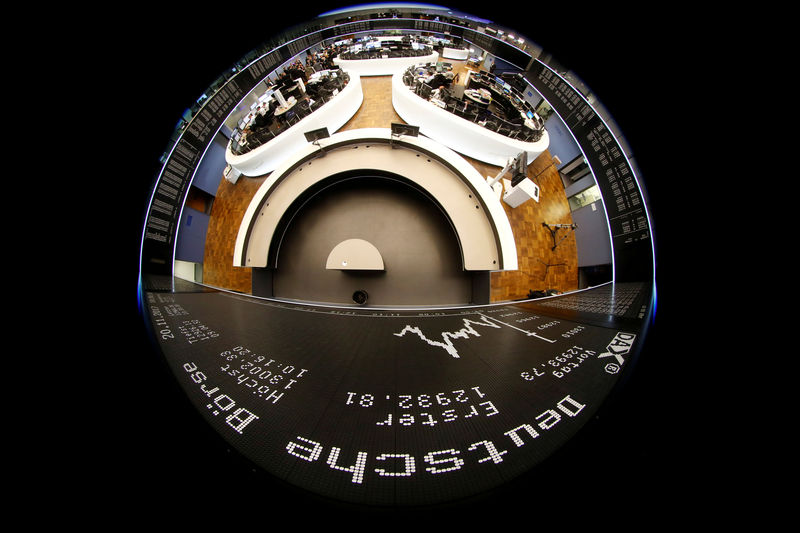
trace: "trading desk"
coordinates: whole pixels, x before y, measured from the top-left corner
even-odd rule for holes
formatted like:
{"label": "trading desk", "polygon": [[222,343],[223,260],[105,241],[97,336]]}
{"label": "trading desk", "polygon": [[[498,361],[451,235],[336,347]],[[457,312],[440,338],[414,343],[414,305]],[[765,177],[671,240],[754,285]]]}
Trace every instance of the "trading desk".
{"label": "trading desk", "polygon": [[466,156],[501,168],[505,166],[509,159],[517,156],[522,152],[527,152],[527,160],[531,162],[548,148],[550,135],[544,130],[540,139],[534,142],[526,142],[511,138],[469,121],[435,105],[414,93],[403,81],[404,71],[399,71],[392,77],[392,103],[396,112],[406,123],[419,126],[421,133]]}
{"label": "trading desk", "polygon": [[460,60],[466,60],[469,56],[469,52],[470,52],[468,48],[453,48],[444,46],[442,53],[442,57],[447,59]]}
{"label": "trading desk", "polygon": [[333,60],[334,64],[349,72],[357,74],[361,76],[387,76],[406,69],[411,66],[421,63],[436,63],[439,59],[439,53],[434,50],[431,54],[424,56],[398,57],[384,57],[373,59],[342,59],[338,57]]}
{"label": "trading desk", "polygon": [[359,109],[363,100],[363,95],[360,78],[357,73],[348,72],[350,80],[333,99],[269,141],[255,149],[240,155],[234,154],[229,143],[226,152],[226,161],[233,169],[246,176],[260,176],[272,171],[290,154],[308,144],[304,133],[325,127],[332,133],[342,127]]}

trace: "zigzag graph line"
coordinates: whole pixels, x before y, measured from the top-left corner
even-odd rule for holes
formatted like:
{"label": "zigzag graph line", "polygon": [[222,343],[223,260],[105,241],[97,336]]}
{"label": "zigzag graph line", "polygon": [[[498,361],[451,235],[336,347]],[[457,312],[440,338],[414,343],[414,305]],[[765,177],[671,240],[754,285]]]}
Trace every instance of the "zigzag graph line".
{"label": "zigzag graph line", "polygon": [[407,325],[400,333],[394,333],[395,336],[402,337],[409,333],[413,333],[428,344],[432,346],[436,346],[445,349],[453,358],[459,358],[458,352],[452,342],[452,339],[465,339],[472,335],[480,337],[479,332],[474,329],[471,325],[477,325],[490,327],[499,329],[501,326],[491,321],[483,315],[480,315],[482,320],[478,321],[467,319],[463,319],[464,327],[454,332],[442,332],[441,336],[444,342],[428,339],[419,327]]}

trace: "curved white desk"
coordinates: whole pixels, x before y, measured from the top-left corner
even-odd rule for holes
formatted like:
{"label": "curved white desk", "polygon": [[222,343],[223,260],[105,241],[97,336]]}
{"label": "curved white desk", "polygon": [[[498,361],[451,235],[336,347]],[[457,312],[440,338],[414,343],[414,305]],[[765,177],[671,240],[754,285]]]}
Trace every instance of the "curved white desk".
{"label": "curved white desk", "polygon": [[442,58],[457,60],[466,60],[469,55],[469,49],[465,49],[453,48],[444,47],[442,53]]}
{"label": "curved white desk", "polygon": [[399,71],[403,71],[409,67],[419,64],[432,63],[438,62],[439,54],[435,50],[432,54],[424,56],[370,59],[350,60],[343,60],[338,57],[333,60],[333,63],[349,73],[354,72],[361,76],[385,76],[392,75]]}
{"label": "curved white desk", "polygon": [[539,141],[525,142],[510,138],[476,124],[439,107],[415,94],[412,89],[406,86],[403,81],[404,70],[394,74],[392,81],[392,102],[395,110],[404,121],[411,125],[419,126],[421,133],[468,157],[496,166],[504,167],[510,158],[515,157],[523,151],[527,153],[527,160],[531,162],[548,148],[550,138],[545,130]]}
{"label": "curved white desk", "polygon": [[235,170],[246,176],[260,176],[273,171],[289,155],[309,144],[304,134],[309,131],[326,127],[331,135],[349,121],[359,109],[363,101],[363,95],[360,78],[357,73],[346,72],[351,77],[346,86],[333,98],[304,118],[266,143],[242,155],[232,153],[230,141],[226,150],[226,162]]}

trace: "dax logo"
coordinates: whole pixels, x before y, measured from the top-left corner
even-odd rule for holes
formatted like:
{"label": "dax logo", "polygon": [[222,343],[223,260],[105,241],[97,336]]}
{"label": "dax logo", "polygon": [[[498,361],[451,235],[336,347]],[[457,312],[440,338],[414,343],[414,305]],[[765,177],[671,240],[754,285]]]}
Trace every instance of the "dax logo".
{"label": "dax logo", "polygon": [[609,357],[615,358],[617,362],[609,362],[604,369],[611,374],[616,374],[624,363],[624,359],[622,356],[628,354],[637,335],[633,334],[618,332],[606,348],[606,351],[598,355],[598,359]]}

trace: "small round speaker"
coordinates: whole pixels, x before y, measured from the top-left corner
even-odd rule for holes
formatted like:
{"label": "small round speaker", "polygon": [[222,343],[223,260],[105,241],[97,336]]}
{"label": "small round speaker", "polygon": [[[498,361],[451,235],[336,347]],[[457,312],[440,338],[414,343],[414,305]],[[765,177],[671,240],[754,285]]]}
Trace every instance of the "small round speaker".
{"label": "small round speaker", "polygon": [[358,290],[353,293],[352,299],[355,303],[361,305],[365,304],[368,298],[367,292],[363,290]]}

